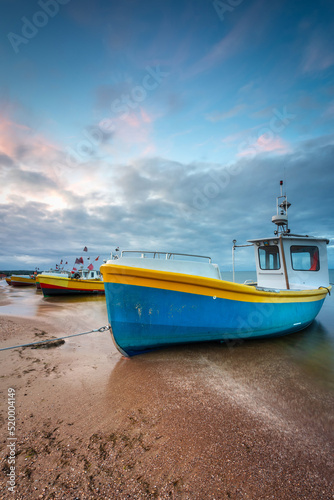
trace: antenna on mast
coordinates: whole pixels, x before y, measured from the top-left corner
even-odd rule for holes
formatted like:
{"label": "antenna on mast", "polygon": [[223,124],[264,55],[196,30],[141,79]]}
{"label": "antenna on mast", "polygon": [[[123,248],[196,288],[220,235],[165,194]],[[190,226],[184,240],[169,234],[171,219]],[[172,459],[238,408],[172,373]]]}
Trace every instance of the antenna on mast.
{"label": "antenna on mast", "polygon": [[277,203],[277,214],[272,217],[272,222],[276,224],[278,228],[274,232],[275,235],[282,234],[289,234],[291,229],[288,229],[288,213],[287,215],[288,208],[292,205],[287,200],[286,194],[283,194],[283,179],[280,182],[280,196],[276,197]]}

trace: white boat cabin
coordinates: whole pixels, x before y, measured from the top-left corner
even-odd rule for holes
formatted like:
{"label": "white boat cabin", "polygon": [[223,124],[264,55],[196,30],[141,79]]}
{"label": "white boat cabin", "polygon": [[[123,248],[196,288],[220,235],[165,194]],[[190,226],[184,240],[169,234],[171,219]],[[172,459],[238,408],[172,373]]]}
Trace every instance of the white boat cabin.
{"label": "white boat cabin", "polygon": [[330,242],[326,239],[303,236],[296,236],[287,234],[265,239],[260,239],[248,240],[254,245],[257,277],[257,286],[261,288],[266,288],[289,289],[293,290],[314,289],[322,286],[329,287],[329,278],[326,245]]}
{"label": "white boat cabin", "polygon": [[89,279],[102,280],[102,276],[99,270],[79,269],[78,271],[72,272],[71,277],[77,279]]}
{"label": "white boat cabin", "polygon": [[288,202],[286,194],[283,194],[283,181],[280,181],[281,192],[277,199],[277,213],[272,217],[272,221],[277,227],[273,237],[265,239],[253,239],[248,241],[254,245],[258,287],[297,290],[313,289],[329,286],[329,277],[327,255],[327,239],[292,234],[288,228],[288,209],[292,204]]}

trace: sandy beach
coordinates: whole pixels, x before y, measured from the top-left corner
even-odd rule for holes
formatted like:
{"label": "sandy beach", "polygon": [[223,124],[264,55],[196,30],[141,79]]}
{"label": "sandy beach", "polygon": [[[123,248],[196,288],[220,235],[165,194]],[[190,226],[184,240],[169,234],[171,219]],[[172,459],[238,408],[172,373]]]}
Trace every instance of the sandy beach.
{"label": "sandy beach", "polygon": [[[186,346],[154,352],[127,360],[115,349],[109,332],[101,332],[66,340],[64,344],[53,348],[19,348],[1,352],[1,498],[90,499],[100,498],[123,499],[333,499],[334,442],[333,435],[334,402],[332,380],[318,385],[307,369],[300,368],[282,346],[282,341],[246,343],[232,347],[214,344]],[[0,315],[1,346],[15,345],[87,330],[89,323],[84,313],[72,319],[57,312],[32,318]],[[8,389],[15,389],[15,493],[9,491],[10,456],[8,422]],[[3,304],[9,300],[2,295]]]}

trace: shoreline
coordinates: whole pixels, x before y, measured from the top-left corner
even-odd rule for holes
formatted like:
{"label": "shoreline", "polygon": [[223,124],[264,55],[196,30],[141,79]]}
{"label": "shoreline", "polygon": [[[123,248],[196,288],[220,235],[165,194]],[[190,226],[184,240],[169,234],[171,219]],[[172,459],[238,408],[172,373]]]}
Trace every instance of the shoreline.
{"label": "shoreline", "polygon": [[[16,436],[15,499],[37,498],[54,499],[96,498],[125,499],[240,499],[333,499],[332,472],[334,468],[333,410],[334,404],[332,388],[316,386],[307,376],[301,378],[289,357],[283,356],[280,342],[244,344],[232,349],[214,344],[186,346],[154,352],[128,360],[119,356],[108,331],[67,340],[62,346],[46,349],[23,348],[1,352],[1,469],[2,498],[13,498],[13,494],[5,488],[8,471],[8,445],[7,388],[15,388]],[[1,345],[54,337],[68,325],[68,318],[57,315],[48,319],[0,316]],[[75,322],[67,328],[71,333],[76,326]]]}

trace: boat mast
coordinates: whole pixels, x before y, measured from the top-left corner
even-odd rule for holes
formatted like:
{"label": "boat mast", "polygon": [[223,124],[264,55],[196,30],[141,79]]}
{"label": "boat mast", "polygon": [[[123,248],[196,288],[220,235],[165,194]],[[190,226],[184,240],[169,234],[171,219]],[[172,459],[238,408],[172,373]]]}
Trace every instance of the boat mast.
{"label": "boat mast", "polygon": [[272,217],[272,222],[276,224],[277,228],[274,232],[274,234],[279,236],[282,261],[284,273],[286,284],[286,288],[290,289],[288,276],[285,256],[284,247],[283,243],[282,236],[290,234],[290,230],[288,227],[288,208],[292,205],[287,200],[287,195],[283,193],[283,182],[281,179],[280,184],[280,196],[276,197],[277,205],[277,214]]}
{"label": "boat mast", "polygon": [[283,194],[283,182],[281,179],[280,184],[280,196],[276,197],[277,207],[277,214],[272,217],[272,222],[276,224],[278,228],[274,232],[275,236],[280,234],[285,235],[290,233],[290,229],[288,229],[288,212],[287,214],[288,209],[292,204],[288,202],[286,194]]}

